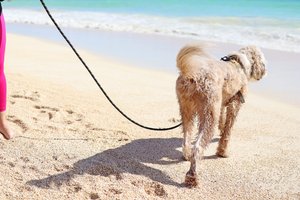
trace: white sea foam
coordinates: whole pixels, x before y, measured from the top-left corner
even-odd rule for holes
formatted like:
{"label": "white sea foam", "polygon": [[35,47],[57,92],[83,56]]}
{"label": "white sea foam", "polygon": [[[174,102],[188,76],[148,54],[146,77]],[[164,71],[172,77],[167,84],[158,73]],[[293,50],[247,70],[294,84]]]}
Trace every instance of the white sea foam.
{"label": "white sea foam", "polygon": [[[300,52],[300,21],[284,21],[276,19],[248,18],[234,18],[202,17],[193,18],[191,17],[167,17],[131,14],[117,14],[82,11],[53,11],[52,13],[59,25],[63,27],[82,28],[115,31],[125,31],[129,32],[157,34],[167,35],[219,42],[226,42],[244,45],[252,44],[267,48],[287,51]],[[10,23],[25,23],[41,25],[52,25],[51,21],[43,10],[36,10],[14,9],[6,8],[5,13],[6,21]]]}

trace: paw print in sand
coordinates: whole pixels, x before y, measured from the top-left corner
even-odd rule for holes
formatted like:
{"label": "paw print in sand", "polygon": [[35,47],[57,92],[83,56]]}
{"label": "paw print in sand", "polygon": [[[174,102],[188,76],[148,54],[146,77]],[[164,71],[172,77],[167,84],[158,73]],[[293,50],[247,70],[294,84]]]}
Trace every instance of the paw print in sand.
{"label": "paw print in sand", "polygon": [[20,127],[23,133],[24,133],[29,130],[29,127],[21,120],[16,117],[17,116],[12,115],[8,115],[7,120],[15,124]]}

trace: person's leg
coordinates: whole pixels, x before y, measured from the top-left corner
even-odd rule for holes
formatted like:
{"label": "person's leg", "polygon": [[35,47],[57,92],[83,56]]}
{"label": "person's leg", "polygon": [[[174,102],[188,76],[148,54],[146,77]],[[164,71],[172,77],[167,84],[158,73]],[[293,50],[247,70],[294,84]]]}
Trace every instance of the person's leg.
{"label": "person's leg", "polygon": [[6,119],[6,117],[5,112],[0,112],[0,132],[5,139],[8,140],[13,138],[14,136],[14,134],[10,128]]}
{"label": "person's leg", "polygon": [[4,18],[2,14],[1,13],[0,20],[0,132],[6,140],[13,138],[13,134],[9,127],[7,122],[5,113],[6,109],[6,102],[7,96],[6,92],[7,92],[6,80],[4,72],[4,59],[5,55],[6,37],[6,30]]}
{"label": "person's leg", "polygon": [[2,112],[6,110],[6,80],[4,72],[4,61],[5,55],[6,37],[6,30],[4,19],[2,14],[0,17],[0,112]]}

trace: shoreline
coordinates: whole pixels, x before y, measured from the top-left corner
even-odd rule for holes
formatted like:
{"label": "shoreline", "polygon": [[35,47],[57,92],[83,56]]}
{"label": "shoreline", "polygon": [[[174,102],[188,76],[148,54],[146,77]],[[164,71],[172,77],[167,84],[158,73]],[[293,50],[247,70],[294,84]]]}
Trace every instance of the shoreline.
{"label": "shoreline", "polygon": [[[154,13],[149,15],[145,13],[134,12],[133,10],[122,13],[118,9],[113,12],[104,12],[100,7],[91,13],[88,9],[84,11],[75,11],[77,9],[55,10],[53,6],[53,15],[59,17],[59,24],[63,27],[71,27],[76,28],[113,31],[128,31],[138,33],[154,34],[158,33],[163,35],[184,37],[193,38],[199,40],[209,40],[219,42],[227,42],[247,45],[250,43],[263,47],[291,51],[300,52],[299,46],[300,42],[298,26],[299,20],[294,13],[288,21],[284,16],[279,17],[277,13],[274,17],[264,15],[264,12],[257,13],[251,17],[243,12],[235,16],[236,12],[230,14],[229,16],[223,15],[218,11],[209,9],[213,15],[207,13],[199,12],[194,16],[189,16],[190,12],[182,12],[183,15],[177,16],[167,15],[164,17]],[[7,22],[32,24],[49,25],[51,22],[43,10],[39,9],[34,11],[26,9],[15,10],[7,8],[5,13],[7,17]],[[72,4],[66,7],[72,8]],[[229,5],[221,5],[222,8]],[[292,13],[288,12],[285,14],[289,15]],[[203,4],[197,6],[203,7]],[[194,9],[195,7],[188,5]],[[145,7],[149,8],[150,5]],[[193,4],[197,4],[195,1]],[[17,15],[14,13],[20,13]]]}
{"label": "shoreline", "polygon": [[[121,32],[100,31],[76,29],[69,28],[64,30],[76,48],[81,49],[117,62],[130,66],[161,71],[175,75],[177,74],[176,63],[176,56],[181,47],[189,43],[204,43],[209,45],[208,51],[217,59],[225,55],[229,52],[238,50],[242,46],[233,44],[208,42],[189,39],[158,35]],[[300,72],[297,61],[300,53],[282,51],[267,49],[262,49],[268,62],[267,66],[268,76],[258,83],[249,83],[250,91],[268,98],[273,98],[279,101],[299,106],[300,104],[300,84],[298,81]],[[43,40],[50,41],[69,47],[54,27],[20,24],[8,24],[7,27],[9,33],[34,37]],[[74,54],[72,61],[78,60]]]}

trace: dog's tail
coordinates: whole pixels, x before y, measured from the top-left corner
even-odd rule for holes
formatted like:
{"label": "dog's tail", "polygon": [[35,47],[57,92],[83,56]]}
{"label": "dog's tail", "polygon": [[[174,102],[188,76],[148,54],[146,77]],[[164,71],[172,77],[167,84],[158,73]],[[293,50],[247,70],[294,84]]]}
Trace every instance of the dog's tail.
{"label": "dog's tail", "polygon": [[196,71],[196,69],[200,66],[196,66],[200,63],[198,62],[193,62],[193,58],[205,57],[209,56],[205,53],[204,48],[205,47],[198,45],[187,45],[180,50],[177,56],[177,67],[179,70],[182,76],[193,78]]}

